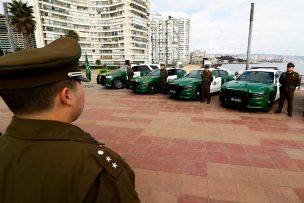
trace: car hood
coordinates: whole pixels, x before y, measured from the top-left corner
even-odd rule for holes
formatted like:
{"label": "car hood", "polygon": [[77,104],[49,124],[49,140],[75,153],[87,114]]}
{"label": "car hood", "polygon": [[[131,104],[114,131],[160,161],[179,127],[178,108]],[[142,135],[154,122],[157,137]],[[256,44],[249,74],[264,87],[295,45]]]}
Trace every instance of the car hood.
{"label": "car hood", "polygon": [[169,84],[178,84],[180,86],[184,86],[191,85],[195,83],[201,83],[202,80],[198,78],[179,78],[181,79],[177,79],[169,82]]}
{"label": "car hood", "polygon": [[111,76],[125,74],[126,72],[126,70],[124,69],[117,69],[119,70],[115,70],[105,73],[101,74],[103,75],[106,76]]}
{"label": "car hood", "polygon": [[273,83],[266,83],[256,82],[240,81],[234,80],[236,81],[230,81],[224,84],[223,85],[224,88],[229,88],[239,90],[243,90],[251,92],[260,92],[264,91],[264,90],[269,88],[269,86]]}
{"label": "car hood", "polygon": [[160,78],[160,76],[143,76],[139,77],[132,79],[137,82],[145,82],[155,80]]}

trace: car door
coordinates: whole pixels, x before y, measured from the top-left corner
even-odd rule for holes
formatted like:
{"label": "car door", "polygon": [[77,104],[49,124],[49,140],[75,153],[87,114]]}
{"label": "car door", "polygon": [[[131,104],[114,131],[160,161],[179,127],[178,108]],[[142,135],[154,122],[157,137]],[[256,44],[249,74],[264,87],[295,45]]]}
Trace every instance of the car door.
{"label": "car door", "polygon": [[148,74],[151,70],[150,69],[147,65],[143,65],[139,66],[139,68],[140,76],[144,76]]}
{"label": "car door", "polygon": [[139,67],[141,67],[137,65],[132,67],[134,75],[133,74],[133,78],[141,76],[140,75]]}
{"label": "car door", "polygon": [[219,70],[221,79],[222,79],[222,84],[226,82],[227,82],[227,81],[229,74],[227,71],[223,70]]}
{"label": "car door", "polygon": [[219,92],[221,87],[222,81],[221,77],[220,76],[219,70],[214,70],[212,71],[213,79],[213,80],[210,87],[210,91],[211,93],[218,92]]}
{"label": "car door", "polygon": [[168,69],[167,71],[168,73],[167,82],[172,80],[177,79],[176,69]]}
{"label": "car door", "polygon": [[185,76],[186,72],[185,70],[180,69],[176,69],[176,72],[177,78],[181,78]]}
{"label": "car door", "polygon": [[275,100],[278,100],[280,97],[280,86],[279,79],[282,73],[281,71],[277,71],[274,75],[274,87],[276,90],[276,95]]}

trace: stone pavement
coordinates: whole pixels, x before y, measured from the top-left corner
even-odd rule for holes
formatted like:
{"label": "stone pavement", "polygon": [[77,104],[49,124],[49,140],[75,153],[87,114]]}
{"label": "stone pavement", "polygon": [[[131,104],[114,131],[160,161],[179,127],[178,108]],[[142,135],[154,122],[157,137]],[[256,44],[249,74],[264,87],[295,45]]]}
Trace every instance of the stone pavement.
{"label": "stone pavement", "polygon": [[[85,109],[81,117],[74,123],[89,132],[98,140],[120,153],[134,169],[136,174],[136,187],[142,203],[231,203],[235,202],[254,203],[283,203],[304,202],[304,122],[302,114],[304,105],[304,91],[297,91],[295,104],[294,117],[290,118],[287,116],[286,109],[280,115],[272,113],[278,105],[275,105],[273,111],[269,113],[250,111],[242,111],[235,109],[222,107],[218,101],[218,96],[214,94],[210,105],[193,101],[174,100],[163,95],[145,95],[135,94],[126,89],[116,90],[106,89],[94,84],[89,88],[85,86],[86,98]],[[0,131],[4,131],[11,118],[11,113],[0,99]]]}

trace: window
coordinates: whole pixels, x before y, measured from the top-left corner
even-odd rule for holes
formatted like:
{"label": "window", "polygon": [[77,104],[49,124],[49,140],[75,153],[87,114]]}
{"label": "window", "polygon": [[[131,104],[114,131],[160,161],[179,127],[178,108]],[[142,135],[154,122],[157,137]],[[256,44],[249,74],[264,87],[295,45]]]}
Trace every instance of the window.
{"label": "window", "polygon": [[158,68],[158,67],[154,65],[150,65],[151,68],[155,70],[160,68]]}
{"label": "window", "polygon": [[168,69],[168,74],[169,76],[176,75],[176,69],[170,69],[169,71]]}
{"label": "window", "polygon": [[212,75],[216,77],[220,77],[219,70],[213,70],[212,73]]}
{"label": "window", "polygon": [[146,66],[139,66],[139,71],[149,72],[151,70]]}
{"label": "window", "polygon": [[138,72],[139,70],[139,66],[136,66],[132,67],[132,68],[134,72]]}
{"label": "window", "polygon": [[224,70],[220,70],[220,75],[223,76],[228,76],[230,74],[228,72]]}
{"label": "window", "polygon": [[182,75],[186,74],[186,71],[185,70],[177,69],[176,70],[176,74],[178,75]]}

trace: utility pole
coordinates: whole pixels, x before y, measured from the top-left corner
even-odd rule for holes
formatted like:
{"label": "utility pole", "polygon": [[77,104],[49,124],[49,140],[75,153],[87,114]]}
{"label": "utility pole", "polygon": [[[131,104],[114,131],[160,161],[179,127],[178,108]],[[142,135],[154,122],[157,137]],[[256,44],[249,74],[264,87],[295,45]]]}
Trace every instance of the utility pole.
{"label": "utility pole", "polygon": [[246,70],[250,69],[249,68],[250,58],[251,45],[252,33],[253,20],[254,14],[254,3],[251,3],[250,21],[249,30],[248,44],[247,51],[247,55]]}

